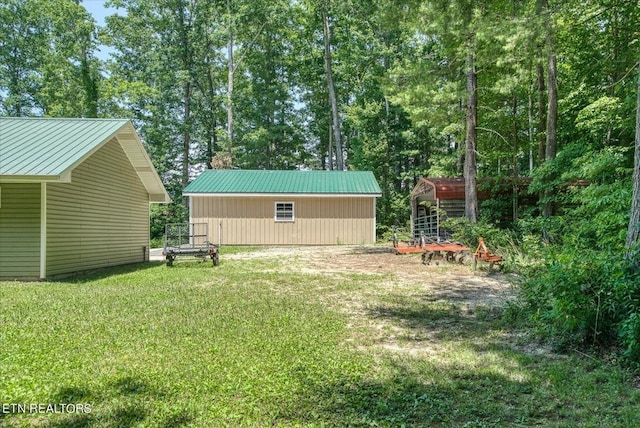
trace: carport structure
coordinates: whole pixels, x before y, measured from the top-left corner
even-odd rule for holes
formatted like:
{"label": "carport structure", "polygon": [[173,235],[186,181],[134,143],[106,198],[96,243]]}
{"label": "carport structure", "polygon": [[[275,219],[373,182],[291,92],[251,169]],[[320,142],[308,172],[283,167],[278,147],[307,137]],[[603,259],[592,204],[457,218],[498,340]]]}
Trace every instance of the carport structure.
{"label": "carport structure", "polygon": [[[449,232],[441,226],[445,218],[460,218],[465,216],[465,178],[429,178],[421,177],[411,193],[411,231],[413,239],[419,239],[422,235],[438,241],[449,238]],[[486,198],[486,194],[479,192],[478,199]]]}

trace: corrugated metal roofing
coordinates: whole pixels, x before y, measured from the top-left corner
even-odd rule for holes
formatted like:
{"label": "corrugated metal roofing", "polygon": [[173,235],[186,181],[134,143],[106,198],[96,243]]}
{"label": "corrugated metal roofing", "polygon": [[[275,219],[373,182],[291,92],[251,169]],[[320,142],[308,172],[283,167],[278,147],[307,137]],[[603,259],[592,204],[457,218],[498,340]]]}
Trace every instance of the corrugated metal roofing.
{"label": "corrugated metal roofing", "polygon": [[435,192],[435,197],[441,199],[465,199],[465,182],[464,178],[427,178],[423,180],[431,185]]}
{"label": "corrugated metal roofing", "polygon": [[39,118],[0,118],[0,175],[25,176],[59,176],[102,143],[117,132],[128,121],[116,119],[61,119]]}
{"label": "corrugated metal roofing", "polygon": [[[412,197],[429,194],[429,198],[438,199],[465,199],[465,179],[461,177],[453,178],[428,177],[430,178],[421,177],[412,192]],[[478,190],[477,195],[479,199],[488,199],[488,193]]]}
{"label": "corrugated metal roofing", "polygon": [[372,172],[368,171],[285,171],[263,170],[206,170],[184,189],[183,194],[196,194],[200,193],[215,194],[353,194],[377,196],[381,195],[381,190]]}
{"label": "corrugated metal roofing", "polygon": [[19,182],[24,181],[69,181],[72,170],[102,146],[115,137],[120,144],[150,195],[150,200],[154,202],[171,202],[162,183],[130,121],[125,119],[46,118],[16,118],[0,117],[0,180]]}

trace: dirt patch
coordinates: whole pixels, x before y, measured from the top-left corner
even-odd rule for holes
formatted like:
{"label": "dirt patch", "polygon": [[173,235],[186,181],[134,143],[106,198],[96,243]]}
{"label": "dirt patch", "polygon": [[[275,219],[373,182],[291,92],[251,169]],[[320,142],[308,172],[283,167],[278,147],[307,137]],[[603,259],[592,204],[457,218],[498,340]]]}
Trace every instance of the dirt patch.
{"label": "dirt patch", "polygon": [[[334,274],[355,273],[380,276],[382,285],[387,291],[394,288],[421,294],[430,300],[440,300],[460,304],[467,308],[471,308],[481,305],[500,305],[515,296],[509,277],[498,273],[489,273],[484,270],[473,271],[470,266],[453,264],[441,261],[437,264],[427,265],[422,264],[420,254],[396,255],[392,247],[368,246],[329,246],[327,247],[282,247],[266,248],[262,250],[224,256],[223,259],[243,259],[270,258],[291,259],[298,272],[329,275]],[[293,268],[293,264],[283,266]]]}
{"label": "dirt patch", "polygon": [[[492,271],[485,265],[474,271],[471,265],[462,265],[441,261],[428,266],[422,263],[421,254],[396,255],[392,247],[372,246],[311,246],[307,247],[276,247],[236,254],[224,255],[224,248],[221,253],[221,260],[277,259],[278,263],[268,264],[273,271],[307,273],[329,278],[314,290],[294,287],[283,289],[273,288],[279,292],[295,293],[302,298],[311,298],[348,316],[349,337],[345,339],[348,345],[368,354],[403,359],[445,360],[461,349],[476,349],[479,356],[486,352],[491,361],[494,349],[507,349],[529,355],[559,358],[549,346],[532,341],[523,333],[510,329],[500,322],[500,316],[505,305],[516,298],[515,276]],[[350,283],[351,287],[336,285]]]}
{"label": "dirt patch", "polygon": [[[422,264],[421,254],[396,255],[392,247],[370,246],[332,246],[328,247],[277,247],[244,253],[222,256],[223,260],[245,260],[261,258],[276,258],[281,262],[273,264],[273,270],[314,274],[333,278],[315,293],[322,304],[346,314],[350,320],[348,326],[353,336],[348,340],[366,353],[390,353],[404,357],[419,358],[430,358],[447,352],[451,342],[469,341],[481,343],[493,334],[486,319],[495,316],[507,301],[516,297],[509,276],[498,273],[490,273],[486,269],[474,271],[471,266],[454,264],[442,261],[429,265]],[[367,285],[348,288],[334,287],[342,281],[357,282],[359,277]],[[511,338],[500,338],[501,343],[516,344]]]}

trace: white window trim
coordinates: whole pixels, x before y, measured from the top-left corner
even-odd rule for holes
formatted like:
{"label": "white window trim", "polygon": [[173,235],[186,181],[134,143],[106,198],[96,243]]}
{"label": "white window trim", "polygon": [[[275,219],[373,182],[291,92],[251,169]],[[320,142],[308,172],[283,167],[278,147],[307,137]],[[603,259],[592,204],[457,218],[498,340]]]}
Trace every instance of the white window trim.
{"label": "white window trim", "polygon": [[[289,201],[276,201],[274,204],[274,221],[278,223],[287,223],[295,222],[295,202]],[[291,218],[283,219],[279,219],[278,216],[278,204],[290,204],[291,206]]]}

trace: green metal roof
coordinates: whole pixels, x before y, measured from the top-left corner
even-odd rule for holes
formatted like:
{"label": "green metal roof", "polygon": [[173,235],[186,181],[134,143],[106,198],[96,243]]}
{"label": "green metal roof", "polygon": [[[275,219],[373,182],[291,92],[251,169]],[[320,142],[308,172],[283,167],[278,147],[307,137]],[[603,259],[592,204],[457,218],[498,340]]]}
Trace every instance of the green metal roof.
{"label": "green metal roof", "polygon": [[70,182],[72,170],[113,138],[117,139],[148,192],[152,202],[169,202],[170,199],[131,122],[125,119],[44,118],[20,118],[0,117],[0,181],[24,182],[35,181]]}
{"label": "green metal roof", "polygon": [[368,171],[284,171],[262,170],[206,170],[184,189],[183,194],[187,195],[198,194],[314,194],[364,195],[381,196],[381,190],[372,172]]}
{"label": "green metal roof", "polygon": [[62,119],[40,118],[0,118],[0,175],[25,176],[59,176],[115,133],[129,121],[126,120],[104,119]]}

